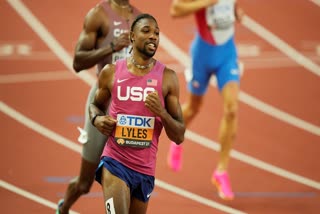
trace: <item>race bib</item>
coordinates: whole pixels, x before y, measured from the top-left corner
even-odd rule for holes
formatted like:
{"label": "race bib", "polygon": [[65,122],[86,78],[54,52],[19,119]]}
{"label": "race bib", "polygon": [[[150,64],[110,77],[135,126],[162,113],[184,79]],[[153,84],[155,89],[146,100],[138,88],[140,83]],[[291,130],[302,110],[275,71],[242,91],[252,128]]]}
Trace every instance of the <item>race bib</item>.
{"label": "race bib", "polygon": [[225,1],[221,0],[218,3],[206,9],[206,16],[207,22],[209,26],[213,26],[217,29],[226,29],[232,26],[235,20],[234,7],[234,1],[230,1],[226,0]]}
{"label": "race bib", "polygon": [[115,139],[118,145],[124,146],[144,148],[147,148],[151,146],[153,136],[155,117],[138,116],[134,115],[118,114],[117,117],[118,122],[117,123],[115,133]]}

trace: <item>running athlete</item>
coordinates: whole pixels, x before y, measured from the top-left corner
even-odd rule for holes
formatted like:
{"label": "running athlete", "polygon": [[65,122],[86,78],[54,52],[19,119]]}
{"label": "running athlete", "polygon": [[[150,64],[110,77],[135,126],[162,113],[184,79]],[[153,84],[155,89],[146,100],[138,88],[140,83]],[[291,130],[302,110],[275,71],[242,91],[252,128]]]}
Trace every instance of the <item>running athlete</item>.
{"label": "running athlete", "polygon": [[[113,63],[118,59],[124,58],[129,55],[130,45],[129,34],[130,26],[133,20],[139,13],[137,9],[131,5],[128,0],[103,0],[89,11],[85,18],[82,31],[76,45],[73,65],[76,72],[90,68],[97,65],[97,76],[106,63]],[[89,104],[93,101],[94,95],[97,88],[95,83],[89,92],[85,108],[85,119],[84,130],[81,130],[81,134],[78,140],[83,144],[81,165],[80,170],[80,175],[72,180],[69,185],[63,199],[59,201],[56,214],[67,214],[70,208],[77,200],[82,195],[88,193],[93,183],[96,169],[99,163],[101,154],[107,138],[98,131],[91,124],[88,113]]]}
{"label": "running athlete", "polygon": [[[159,43],[159,29],[156,19],[148,14],[141,14],[136,18],[131,27],[130,36],[133,48],[131,56],[125,59],[119,60],[114,64],[107,64],[99,75],[99,86],[94,101],[89,107],[92,124],[109,139],[105,145],[98,170],[96,174],[96,180],[102,184],[106,213],[129,214],[137,213],[141,214],[146,213],[149,199],[154,188],[156,160],[159,137],[163,127],[168,137],[178,144],[183,143],[185,130],[179,98],[179,83],[175,72],[153,58]],[[105,113],[110,101],[109,114]]]}
{"label": "running athlete", "polygon": [[[238,65],[238,59],[234,37],[235,30],[234,23],[237,18],[240,21],[243,14],[242,10],[237,7],[236,0],[174,0],[171,5],[170,14],[174,17],[182,17],[194,13],[197,26],[197,31],[191,47],[191,69],[186,69],[186,79],[189,93],[187,102],[182,107],[183,115],[186,126],[192,121],[199,111],[202,105],[203,99],[208,87],[211,76],[215,75],[218,84],[218,88],[223,98],[223,116],[220,125],[218,136],[220,144],[219,160],[217,166],[212,175],[212,180],[218,189],[219,196],[224,199],[231,200],[234,196],[227,171],[230,154],[237,130],[238,95],[239,93],[240,71]],[[183,147],[175,144],[173,140],[171,143],[168,155],[168,161],[169,167],[175,171],[179,171],[182,166],[182,161]]]}

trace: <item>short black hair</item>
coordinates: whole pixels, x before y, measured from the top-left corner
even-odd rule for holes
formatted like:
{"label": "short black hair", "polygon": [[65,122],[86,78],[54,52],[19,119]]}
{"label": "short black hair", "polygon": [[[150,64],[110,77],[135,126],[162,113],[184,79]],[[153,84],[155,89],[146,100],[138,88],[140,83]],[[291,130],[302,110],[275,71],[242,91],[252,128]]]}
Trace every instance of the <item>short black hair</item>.
{"label": "short black hair", "polygon": [[142,14],[137,15],[131,26],[131,29],[130,29],[132,32],[135,26],[139,20],[147,18],[148,19],[153,19],[157,24],[157,20],[151,15],[146,13],[142,13]]}

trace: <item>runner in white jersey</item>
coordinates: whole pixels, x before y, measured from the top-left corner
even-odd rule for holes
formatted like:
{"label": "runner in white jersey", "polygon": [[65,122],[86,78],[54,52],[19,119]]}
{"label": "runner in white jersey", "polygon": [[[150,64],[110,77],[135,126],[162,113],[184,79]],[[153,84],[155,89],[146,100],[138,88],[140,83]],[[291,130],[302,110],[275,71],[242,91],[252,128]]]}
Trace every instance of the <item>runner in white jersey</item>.
{"label": "runner in white jersey", "polygon": [[[223,101],[223,116],[220,125],[218,136],[221,146],[218,163],[212,174],[212,180],[218,189],[219,196],[228,200],[235,198],[232,190],[227,170],[229,160],[229,156],[235,137],[237,129],[238,96],[239,92],[240,73],[238,63],[238,59],[234,37],[235,28],[234,23],[236,19],[240,20],[243,14],[242,10],[238,8],[235,0],[174,0],[169,11],[173,17],[182,17],[190,14],[194,14],[197,27],[197,31],[191,47],[191,67],[185,71],[189,93],[187,102],[183,106],[183,114],[186,126],[189,124],[199,111],[212,76],[216,76],[219,92],[221,93]],[[182,161],[183,147],[171,142],[170,149],[168,155],[168,163],[171,168],[176,171],[180,170],[182,166]]]}

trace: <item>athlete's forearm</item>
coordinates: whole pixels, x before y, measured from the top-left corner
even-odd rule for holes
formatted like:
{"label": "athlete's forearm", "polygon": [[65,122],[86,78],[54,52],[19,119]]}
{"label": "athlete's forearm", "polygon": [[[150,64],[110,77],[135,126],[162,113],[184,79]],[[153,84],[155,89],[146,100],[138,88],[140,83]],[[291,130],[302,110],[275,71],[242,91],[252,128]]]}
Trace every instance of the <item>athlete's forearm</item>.
{"label": "athlete's forearm", "polygon": [[93,123],[93,118],[94,120],[97,116],[101,116],[105,115],[104,111],[102,110],[94,104],[92,102],[89,106],[89,117],[91,122]]}
{"label": "athlete's forearm", "polygon": [[242,18],[243,18],[245,14],[244,10],[240,7],[238,3],[236,3],[235,6],[235,16],[237,21],[241,23],[242,22]]}
{"label": "athlete's forearm", "polygon": [[169,113],[165,112],[161,117],[162,123],[164,127],[166,133],[169,139],[176,143],[177,144],[181,144],[184,140],[185,126],[183,121],[182,118],[178,119],[174,119]]}
{"label": "athlete's forearm", "polygon": [[114,51],[110,44],[107,46],[103,48],[95,49],[87,51],[82,50],[76,51],[74,58],[73,65],[73,67],[76,72],[80,72],[82,70],[90,68],[94,66],[106,57],[113,53]]}
{"label": "athlete's forearm", "polygon": [[170,15],[174,17],[180,17],[189,15],[201,9],[209,6],[214,4],[218,2],[218,0],[210,0],[192,1],[186,1],[174,0],[170,8]]}

